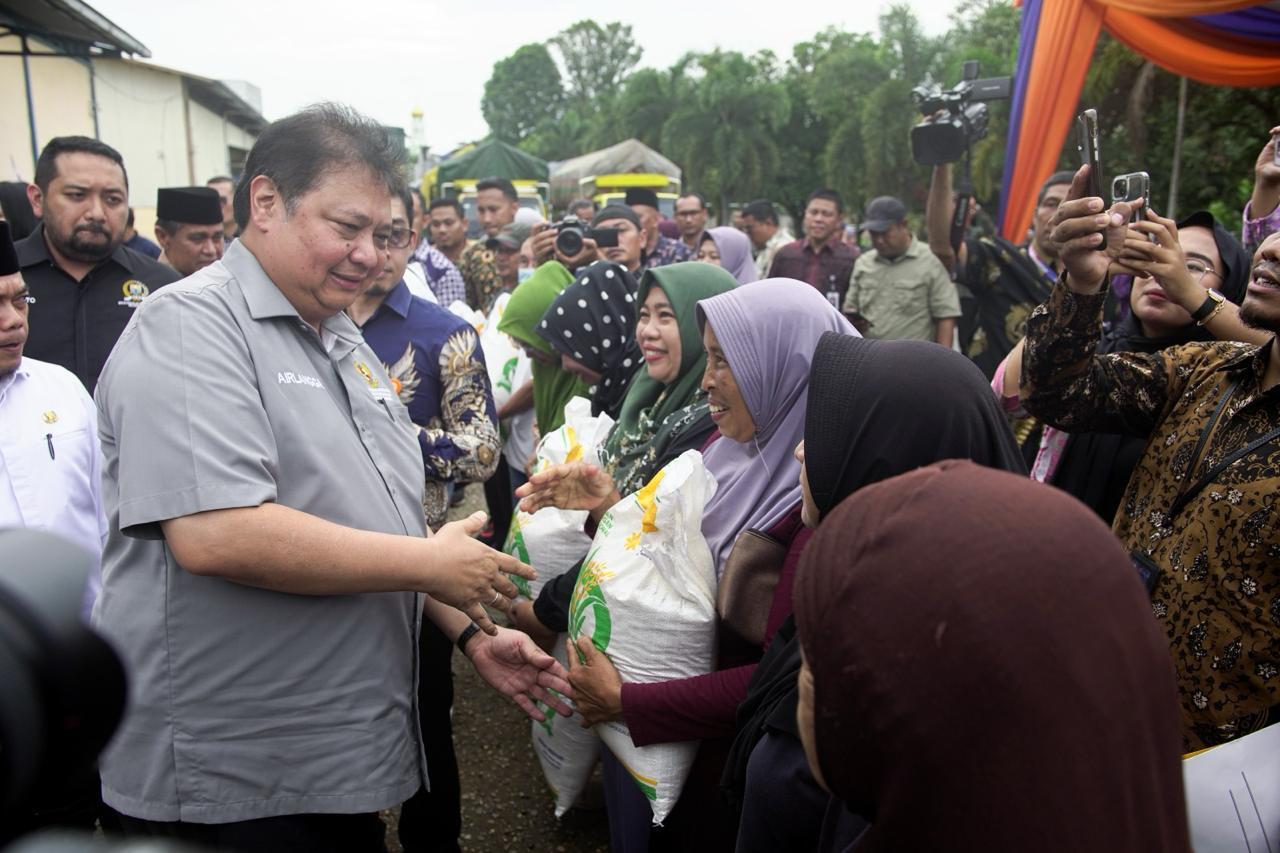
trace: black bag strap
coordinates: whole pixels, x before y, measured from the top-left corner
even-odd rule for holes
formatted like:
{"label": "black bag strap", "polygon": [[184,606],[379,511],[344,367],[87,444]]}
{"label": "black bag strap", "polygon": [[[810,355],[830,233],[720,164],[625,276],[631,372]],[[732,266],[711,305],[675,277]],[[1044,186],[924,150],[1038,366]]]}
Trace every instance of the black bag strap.
{"label": "black bag strap", "polygon": [[[1276,428],[1251,442],[1243,448],[1229,455],[1216,465],[1209,469],[1179,493],[1169,511],[1169,519],[1174,518],[1210,483],[1225,470],[1265,445],[1280,438],[1280,428]],[[1233,382],[1223,396],[1212,418],[1202,431],[1192,458],[1192,466],[1198,463],[1209,437],[1215,428],[1228,402],[1236,390],[1238,383]]]}

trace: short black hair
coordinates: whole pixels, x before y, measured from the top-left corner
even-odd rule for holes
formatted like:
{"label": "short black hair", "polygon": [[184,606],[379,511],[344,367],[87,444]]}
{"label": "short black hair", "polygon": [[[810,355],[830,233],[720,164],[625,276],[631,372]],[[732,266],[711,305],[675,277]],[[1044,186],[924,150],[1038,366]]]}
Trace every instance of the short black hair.
{"label": "short black hair", "polygon": [[392,194],[399,192],[405,181],[406,153],[381,126],[349,107],[333,103],[321,103],[274,122],[263,129],[249,153],[242,177],[235,191],[233,205],[237,224],[242,230],[248,226],[251,182],[258,176],[269,177],[276,186],[287,211],[292,212],[299,198],[315,188],[324,172],[336,166],[360,165]]}
{"label": "short black hair", "polygon": [[816,199],[822,199],[830,201],[834,203],[838,213],[843,214],[844,211],[842,198],[838,192],[829,188],[820,188],[813,191],[806,200],[806,210],[810,202]]}
{"label": "short black hair", "polygon": [[519,197],[516,189],[511,181],[505,178],[499,177],[491,177],[482,180],[476,184],[476,193],[487,190],[499,190],[509,201],[518,202]]}
{"label": "short black hair", "polygon": [[129,207],[127,210],[127,217],[126,226],[131,227],[135,224],[135,213],[133,208]]}
{"label": "short black hair", "polygon": [[684,198],[694,198],[699,202],[701,210],[706,210],[708,209],[706,200],[702,195],[696,192],[685,192],[678,197],[677,202]]}
{"label": "short black hair", "polygon": [[404,206],[406,214],[406,219],[411,222],[413,218],[412,189],[407,186],[401,186],[397,191],[393,193],[393,197],[398,198]]}
{"label": "short black hair", "polygon": [[122,172],[126,191],[128,187],[128,177],[122,155],[114,148],[98,140],[82,136],[62,136],[51,139],[41,151],[35,170],[34,182],[42,193],[47,193],[50,183],[58,174],[56,160],[61,154],[84,153],[99,156],[111,160],[119,166]]}
{"label": "short black hair", "polygon": [[460,201],[455,198],[445,198],[441,197],[432,200],[428,208],[428,212],[432,212],[436,209],[444,207],[449,207],[453,209],[457,215],[459,219],[465,219],[465,211]]}
{"label": "short black hair", "polygon": [[205,185],[208,186],[214,183],[223,182],[231,183],[234,187],[235,183],[234,179],[229,176],[223,175],[218,175],[207,180]]}
{"label": "short black hair", "polygon": [[1044,198],[1050,187],[1058,185],[1069,185],[1073,182],[1075,173],[1072,171],[1059,171],[1050,175],[1042,185],[1037,197],[1037,205],[1043,202]]}
{"label": "short black hair", "polygon": [[741,209],[742,216],[749,216],[760,222],[766,222],[778,224],[778,219],[776,211],[771,202],[765,199],[761,199],[750,202]]}
{"label": "short black hair", "polygon": [[578,216],[577,211],[586,208],[591,208],[591,215],[585,218],[591,218],[595,212],[595,204],[591,199],[581,198],[571,202],[566,209],[566,214],[571,215]]}

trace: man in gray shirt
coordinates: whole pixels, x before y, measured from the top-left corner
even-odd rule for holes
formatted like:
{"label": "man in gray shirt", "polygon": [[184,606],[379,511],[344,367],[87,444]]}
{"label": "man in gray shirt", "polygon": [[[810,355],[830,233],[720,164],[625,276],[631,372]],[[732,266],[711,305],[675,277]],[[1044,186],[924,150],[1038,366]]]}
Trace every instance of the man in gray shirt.
{"label": "man in gray shirt", "polygon": [[503,572],[529,576],[533,570],[471,538],[486,520],[480,513],[424,539],[422,458],[413,426],[377,358],[343,311],[384,268],[391,225],[391,191],[402,182],[402,159],[379,126],[346,109],[326,104],[276,122],[264,130],[250,154],[233,203],[243,236],[215,263],[139,306],[107,363],[97,389],[109,534],[94,624],[116,644],[130,673],[130,708],[101,764],[104,799],[136,834],[175,837],[218,850],[382,851],[379,811],[403,801],[428,781],[416,711],[417,635],[423,613],[461,646],[483,677],[536,717],[533,701],[551,699],[545,688],[568,690],[562,669],[522,634],[494,627],[483,606],[505,609],[517,590]]}

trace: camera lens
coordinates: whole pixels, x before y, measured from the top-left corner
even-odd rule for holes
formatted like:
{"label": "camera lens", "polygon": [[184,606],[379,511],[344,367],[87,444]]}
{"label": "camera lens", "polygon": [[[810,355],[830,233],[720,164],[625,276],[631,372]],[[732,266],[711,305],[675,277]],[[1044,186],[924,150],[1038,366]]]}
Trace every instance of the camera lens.
{"label": "camera lens", "polygon": [[1128,182],[1127,178],[1117,178],[1113,183],[1113,197],[1119,199],[1127,198],[1128,194]]}
{"label": "camera lens", "polygon": [[583,250],[583,237],[581,231],[573,227],[568,227],[560,230],[555,241],[555,247],[563,256],[572,257],[577,255]]}

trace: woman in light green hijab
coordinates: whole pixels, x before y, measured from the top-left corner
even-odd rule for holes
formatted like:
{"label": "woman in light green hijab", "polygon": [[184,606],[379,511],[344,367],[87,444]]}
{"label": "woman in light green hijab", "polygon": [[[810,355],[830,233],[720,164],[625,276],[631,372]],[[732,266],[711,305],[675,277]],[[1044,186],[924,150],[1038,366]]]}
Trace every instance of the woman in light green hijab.
{"label": "woman in light green hijab", "polygon": [[644,274],[637,297],[640,308],[637,335],[645,365],[630,385],[615,425],[601,453],[605,471],[610,474],[620,495],[628,495],[638,490],[665,464],[689,449],[700,449],[714,428],[705,395],[700,386],[707,359],[695,312],[697,302],[728,291],[738,283],[726,270],[709,264],[684,263],[654,268]]}
{"label": "woman in light green hijab", "polygon": [[546,435],[564,424],[564,406],[575,396],[588,396],[587,386],[560,366],[560,356],[536,332],[538,325],[555,298],[574,278],[560,262],[550,261],[541,266],[513,291],[498,326],[499,330],[515,339],[529,354],[532,361],[534,408],[539,434]]}

